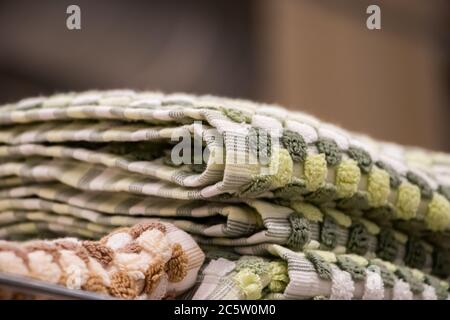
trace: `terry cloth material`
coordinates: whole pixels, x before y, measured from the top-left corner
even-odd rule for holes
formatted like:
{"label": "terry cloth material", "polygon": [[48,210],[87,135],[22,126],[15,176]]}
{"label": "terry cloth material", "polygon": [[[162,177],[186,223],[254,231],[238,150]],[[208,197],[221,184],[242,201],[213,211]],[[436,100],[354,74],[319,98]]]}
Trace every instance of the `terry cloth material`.
{"label": "terry cloth material", "polygon": [[[0,135],[2,163],[0,167],[1,177],[58,181],[84,190],[127,192],[178,199],[203,199],[226,195],[236,197],[298,198],[320,203],[331,202],[345,208],[372,209],[386,213],[393,219],[422,221],[426,230],[447,230],[450,226],[450,205],[448,201],[450,182],[450,155],[374,141],[366,136],[351,133],[302,113],[288,111],[277,106],[208,96],[172,95],[126,91],[107,91],[68,94],[29,99],[0,107]],[[176,166],[167,161],[167,155],[174,148],[170,138],[183,128],[202,148],[208,151],[209,157],[191,165]],[[258,156],[269,146],[268,140],[276,147],[268,149],[266,161],[237,161]],[[194,124],[195,120],[202,121],[200,127]]]}
{"label": "terry cloth material", "polygon": [[[206,248],[215,248],[207,254],[216,255],[212,266],[202,266],[201,297],[260,298],[270,299],[326,297],[332,299],[428,299],[445,296],[441,281],[450,275],[450,155],[377,141],[363,135],[352,133],[303,113],[288,111],[278,106],[215,97],[116,90],[61,94],[27,99],[0,107],[0,238],[21,241],[35,237],[73,236],[79,239],[100,239],[118,227],[127,227],[142,223],[169,224],[192,235],[189,239]],[[300,266],[308,270],[311,262],[323,272],[317,281],[317,273],[286,274],[285,269],[292,264],[285,256],[286,251],[302,257]],[[311,283],[312,291],[304,292],[289,289],[297,283]],[[379,263],[358,268],[349,256],[358,261],[375,261]],[[364,281],[354,281],[355,269],[364,274]],[[324,272],[321,256],[332,260]],[[218,267],[220,272],[220,292],[215,290]],[[257,270],[241,268],[241,264],[258,266]],[[395,273],[394,279],[387,277],[386,268]],[[268,251],[280,257],[267,258]],[[191,289],[185,296],[192,297],[196,294]],[[174,156],[183,158],[180,164]]]}
{"label": "terry cloth material", "polygon": [[[234,299],[238,300],[247,299],[312,299],[318,297],[329,299],[349,300],[353,299],[384,300],[399,299],[405,300],[418,299],[443,300],[448,298],[448,283],[406,267],[398,267],[378,259],[368,260],[356,255],[336,255],[330,252],[309,250],[305,252],[294,252],[278,245],[265,245],[239,251],[244,255],[235,257],[214,257],[214,249],[209,247],[206,254],[213,256],[202,270],[197,282],[189,296],[193,299]],[[256,256],[251,254],[265,255],[264,257]],[[219,252],[216,256],[223,255]],[[428,283],[434,282],[434,286]]]}
{"label": "terry cloth material", "polygon": [[83,241],[76,238],[63,238],[52,240],[34,240],[20,243],[16,242],[0,241],[0,272],[12,273],[62,285],[72,289],[80,289],[125,299],[160,299],[177,296],[189,289],[194,284],[198,271],[204,260],[204,254],[190,236],[184,232],[169,224],[153,222],[137,224],[132,227],[118,229],[110,233],[98,241]]}
{"label": "terry cloth material", "polygon": [[58,184],[34,185],[3,189],[0,193],[0,237],[13,239],[25,235],[37,235],[45,230],[79,237],[98,238],[119,226],[131,226],[140,222],[169,222],[192,235],[196,241],[204,245],[217,245],[229,247],[255,245],[265,243],[274,243],[283,245],[294,250],[311,249],[329,250],[338,253],[355,253],[370,258],[378,257],[391,262],[405,265],[441,276],[448,271],[448,265],[442,263],[440,258],[448,253],[441,245],[433,245],[418,237],[410,236],[388,225],[380,226],[357,215],[346,215],[343,211],[295,201],[290,208],[266,200],[248,199],[242,202],[215,202],[195,200],[175,200],[134,195],[84,191]]}

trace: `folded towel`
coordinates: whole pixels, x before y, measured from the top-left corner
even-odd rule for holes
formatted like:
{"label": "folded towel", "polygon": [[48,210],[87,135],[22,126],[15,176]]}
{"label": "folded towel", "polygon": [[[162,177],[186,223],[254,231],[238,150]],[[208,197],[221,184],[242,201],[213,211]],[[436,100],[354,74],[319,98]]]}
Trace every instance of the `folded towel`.
{"label": "folded towel", "polygon": [[[116,228],[137,225],[168,225],[187,237],[193,248],[199,244],[211,258],[197,279],[197,290],[184,291],[195,282],[195,271],[189,278],[189,286],[180,285],[173,294],[185,293],[186,298],[290,299],[294,298],[369,299],[416,299],[447,298],[448,286],[441,281],[450,276],[450,155],[375,140],[363,135],[350,132],[300,112],[289,111],[277,106],[216,97],[117,90],[61,94],[27,99],[0,107],[0,238],[19,241],[37,237],[73,236],[79,239],[102,239]],[[144,297],[141,285],[131,298]],[[245,266],[255,264],[266,271],[261,272]]]}
{"label": "folded towel", "polygon": [[[336,255],[327,251],[308,250],[304,252],[294,252],[278,245],[261,245],[256,248],[239,250],[243,255],[234,259],[221,257],[208,259],[207,266],[202,269],[198,282],[189,296],[196,300],[214,299],[309,299],[321,297],[331,299],[348,300],[352,299],[385,300],[422,300],[448,299],[448,283],[429,275],[410,268],[397,266],[379,259],[368,260],[360,256],[352,254]],[[257,253],[264,256],[247,255]],[[219,252],[218,256],[224,255]]]}
{"label": "folded towel", "polygon": [[[352,133],[302,113],[289,111],[276,106],[208,96],[172,95],[126,91],[106,91],[69,94],[29,99],[0,107],[0,142],[4,144],[0,149],[0,176],[7,178],[34,179],[41,181],[58,181],[84,190],[125,192],[179,199],[201,199],[219,197],[258,197],[288,199],[296,198],[320,204],[331,203],[345,209],[360,209],[393,219],[422,221],[425,228],[433,231],[448,230],[450,226],[450,155],[375,141],[368,137]],[[181,157],[184,163],[173,163],[172,156],[187,146],[194,152],[184,152]],[[187,143],[174,145],[174,140],[181,139]]]}
{"label": "folded towel", "polygon": [[156,222],[137,224],[129,228],[121,228],[114,231],[105,236],[98,241],[83,241],[76,238],[63,238],[52,240],[33,240],[26,242],[18,242],[0,241],[0,272],[12,273],[62,285],[72,289],[80,289],[127,299],[159,299],[176,296],[184,292],[194,284],[198,271],[204,260],[204,254],[190,236],[184,232],[169,224]]}
{"label": "folded towel", "polygon": [[337,209],[318,206],[302,202],[296,202],[293,208],[258,199],[248,199],[239,203],[158,199],[125,194],[117,195],[99,192],[93,193],[68,187],[60,184],[50,184],[19,187],[0,191],[0,237],[11,238],[26,234],[36,234],[46,229],[59,228],[63,233],[80,237],[99,238],[117,226],[130,226],[140,222],[160,221],[169,222],[192,235],[196,241],[204,245],[218,245],[231,247],[255,245],[265,243],[275,243],[283,245],[294,250],[315,249],[328,250],[337,253],[355,253],[370,258],[378,257],[391,262],[405,265],[441,276],[449,276],[448,247],[445,247],[445,237],[431,238],[425,242],[426,236],[409,235],[391,225],[379,225],[357,215],[347,215]]}

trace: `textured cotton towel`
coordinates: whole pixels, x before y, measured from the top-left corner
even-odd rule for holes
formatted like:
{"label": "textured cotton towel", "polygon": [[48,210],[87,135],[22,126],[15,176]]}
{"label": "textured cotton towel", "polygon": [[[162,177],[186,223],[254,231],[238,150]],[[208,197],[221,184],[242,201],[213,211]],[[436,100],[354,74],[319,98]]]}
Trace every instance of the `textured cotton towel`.
{"label": "textured cotton towel", "polygon": [[[124,91],[106,91],[56,95],[49,97],[27,99],[0,107],[0,137],[1,175],[13,183],[16,175],[22,180],[57,181],[82,189],[127,192],[181,199],[198,199],[222,196],[279,198],[291,200],[297,198],[319,203],[334,203],[343,208],[371,210],[393,219],[423,221],[425,228],[432,230],[447,230],[450,226],[449,188],[450,184],[450,155],[375,141],[365,136],[354,134],[305,114],[286,110],[276,106],[208,96],[166,95],[155,93]],[[190,164],[174,164],[171,158],[174,147],[174,137],[180,139],[187,134],[192,141],[192,148],[199,147],[201,151],[200,159],[183,154],[183,159],[193,160]]]}
{"label": "textured cotton towel", "polygon": [[[448,289],[441,281],[450,275],[450,155],[378,141],[363,135],[352,133],[303,113],[286,110],[278,106],[216,97],[117,90],[61,94],[27,99],[0,107],[0,238],[20,241],[35,237],[73,236],[79,240],[63,240],[83,248],[83,239],[98,240],[104,246],[110,234],[115,239],[115,227],[130,227],[136,224],[170,226],[197,248],[197,243],[217,255],[197,278],[198,293],[191,289],[185,297],[207,298],[272,299],[290,298],[371,299],[424,299],[443,298]],[[146,291],[140,270],[127,275],[127,281],[133,289],[117,292],[110,283],[117,270],[107,268],[109,279],[102,282],[106,293],[127,298],[150,298],[177,295],[193,284],[197,274],[188,272],[185,280],[173,284],[162,275],[157,289]],[[37,241],[13,246],[29,246],[34,243],[59,248],[58,241]],[[204,257],[200,253],[192,260],[197,271]],[[85,277],[76,279],[77,288],[87,284]]]}
{"label": "textured cotton towel", "polygon": [[141,223],[129,228],[123,228],[115,230],[98,241],[84,241],[74,238],[64,238],[52,240],[34,240],[22,243],[4,241],[0,241],[0,272],[12,273],[62,285],[72,289],[80,289],[125,299],[161,299],[169,297],[175,297],[187,290],[194,284],[198,271],[204,261],[204,254],[189,235],[169,224],[157,223]]}
{"label": "textured cotton towel", "polygon": [[[203,269],[196,285],[190,295],[194,299],[211,299],[216,300],[227,299],[309,299],[322,297],[329,299],[347,300],[354,299],[377,300],[448,299],[448,283],[431,276],[406,267],[399,267],[379,259],[368,260],[358,255],[337,255],[325,251],[309,250],[305,252],[295,252],[277,245],[268,245],[248,249],[238,250],[244,255],[234,258],[212,257]],[[213,255],[214,249],[210,248],[208,254]],[[252,255],[264,255],[264,257]],[[218,256],[224,254],[219,252]]]}

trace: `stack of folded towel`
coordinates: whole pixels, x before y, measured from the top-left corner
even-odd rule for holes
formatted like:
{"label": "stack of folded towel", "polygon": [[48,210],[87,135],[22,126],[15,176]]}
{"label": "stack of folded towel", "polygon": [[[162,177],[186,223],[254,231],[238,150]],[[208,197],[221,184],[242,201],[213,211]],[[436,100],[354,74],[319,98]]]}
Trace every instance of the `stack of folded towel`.
{"label": "stack of folded towel", "polygon": [[[73,243],[74,248],[85,248],[84,243],[98,243],[107,246],[108,238],[116,234],[115,228],[148,225],[168,226],[186,237],[186,245],[198,250],[194,241],[204,250],[206,259],[195,282],[192,276],[179,288],[153,294],[146,291],[142,275],[131,296],[111,293],[113,273],[117,271],[115,257],[110,267],[102,266],[105,276],[102,283],[107,293],[126,298],[145,298],[175,296],[187,299],[447,299],[450,268],[450,155],[377,141],[363,135],[352,133],[302,113],[289,111],[277,106],[215,97],[117,91],[73,93],[27,99],[0,107],[0,237],[10,241],[0,243],[0,272],[11,272],[12,252],[22,252],[17,257],[50,254],[44,250],[34,253],[41,244],[61,251],[60,241]],[[187,253],[184,259],[196,276],[204,257],[200,251],[191,259]],[[70,286],[63,266],[60,274],[46,280]],[[30,238],[51,238],[56,236],[75,237],[80,240],[26,240]],[[184,241],[168,241],[170,256]],[[154,258],[150,253],[141,272],[154,264]],[[78,287],[84,289],[90,276],[76,282]],[[27,275],[43,279],[38,272],[23,271]],[[130,241],[139,242],[140,237],[130,237]]]}

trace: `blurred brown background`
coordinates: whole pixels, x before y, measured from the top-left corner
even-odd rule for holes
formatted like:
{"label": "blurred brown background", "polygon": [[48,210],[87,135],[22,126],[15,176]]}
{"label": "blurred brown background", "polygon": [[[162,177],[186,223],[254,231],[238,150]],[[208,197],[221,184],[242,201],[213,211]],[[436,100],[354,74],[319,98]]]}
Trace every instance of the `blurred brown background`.
{"label": "blurred brown background", "polygon": [[[0,0],[0,103],[10,102],[24,97],[61,91],[116,88],[186,92],[237,97],[282,104],[291,109],[303,110],[352,130],[368,133],[376,138],[450,151],[449,55],[449,0],[386,0],[382,1],[348,0],[314,0],[180,1],[128,1]],[[66,7],[72,3],[81,6],[81,31],[66,30]],[[382,29],[371,31],[366,28],[366,7],[371,4],[380,5]]]}

